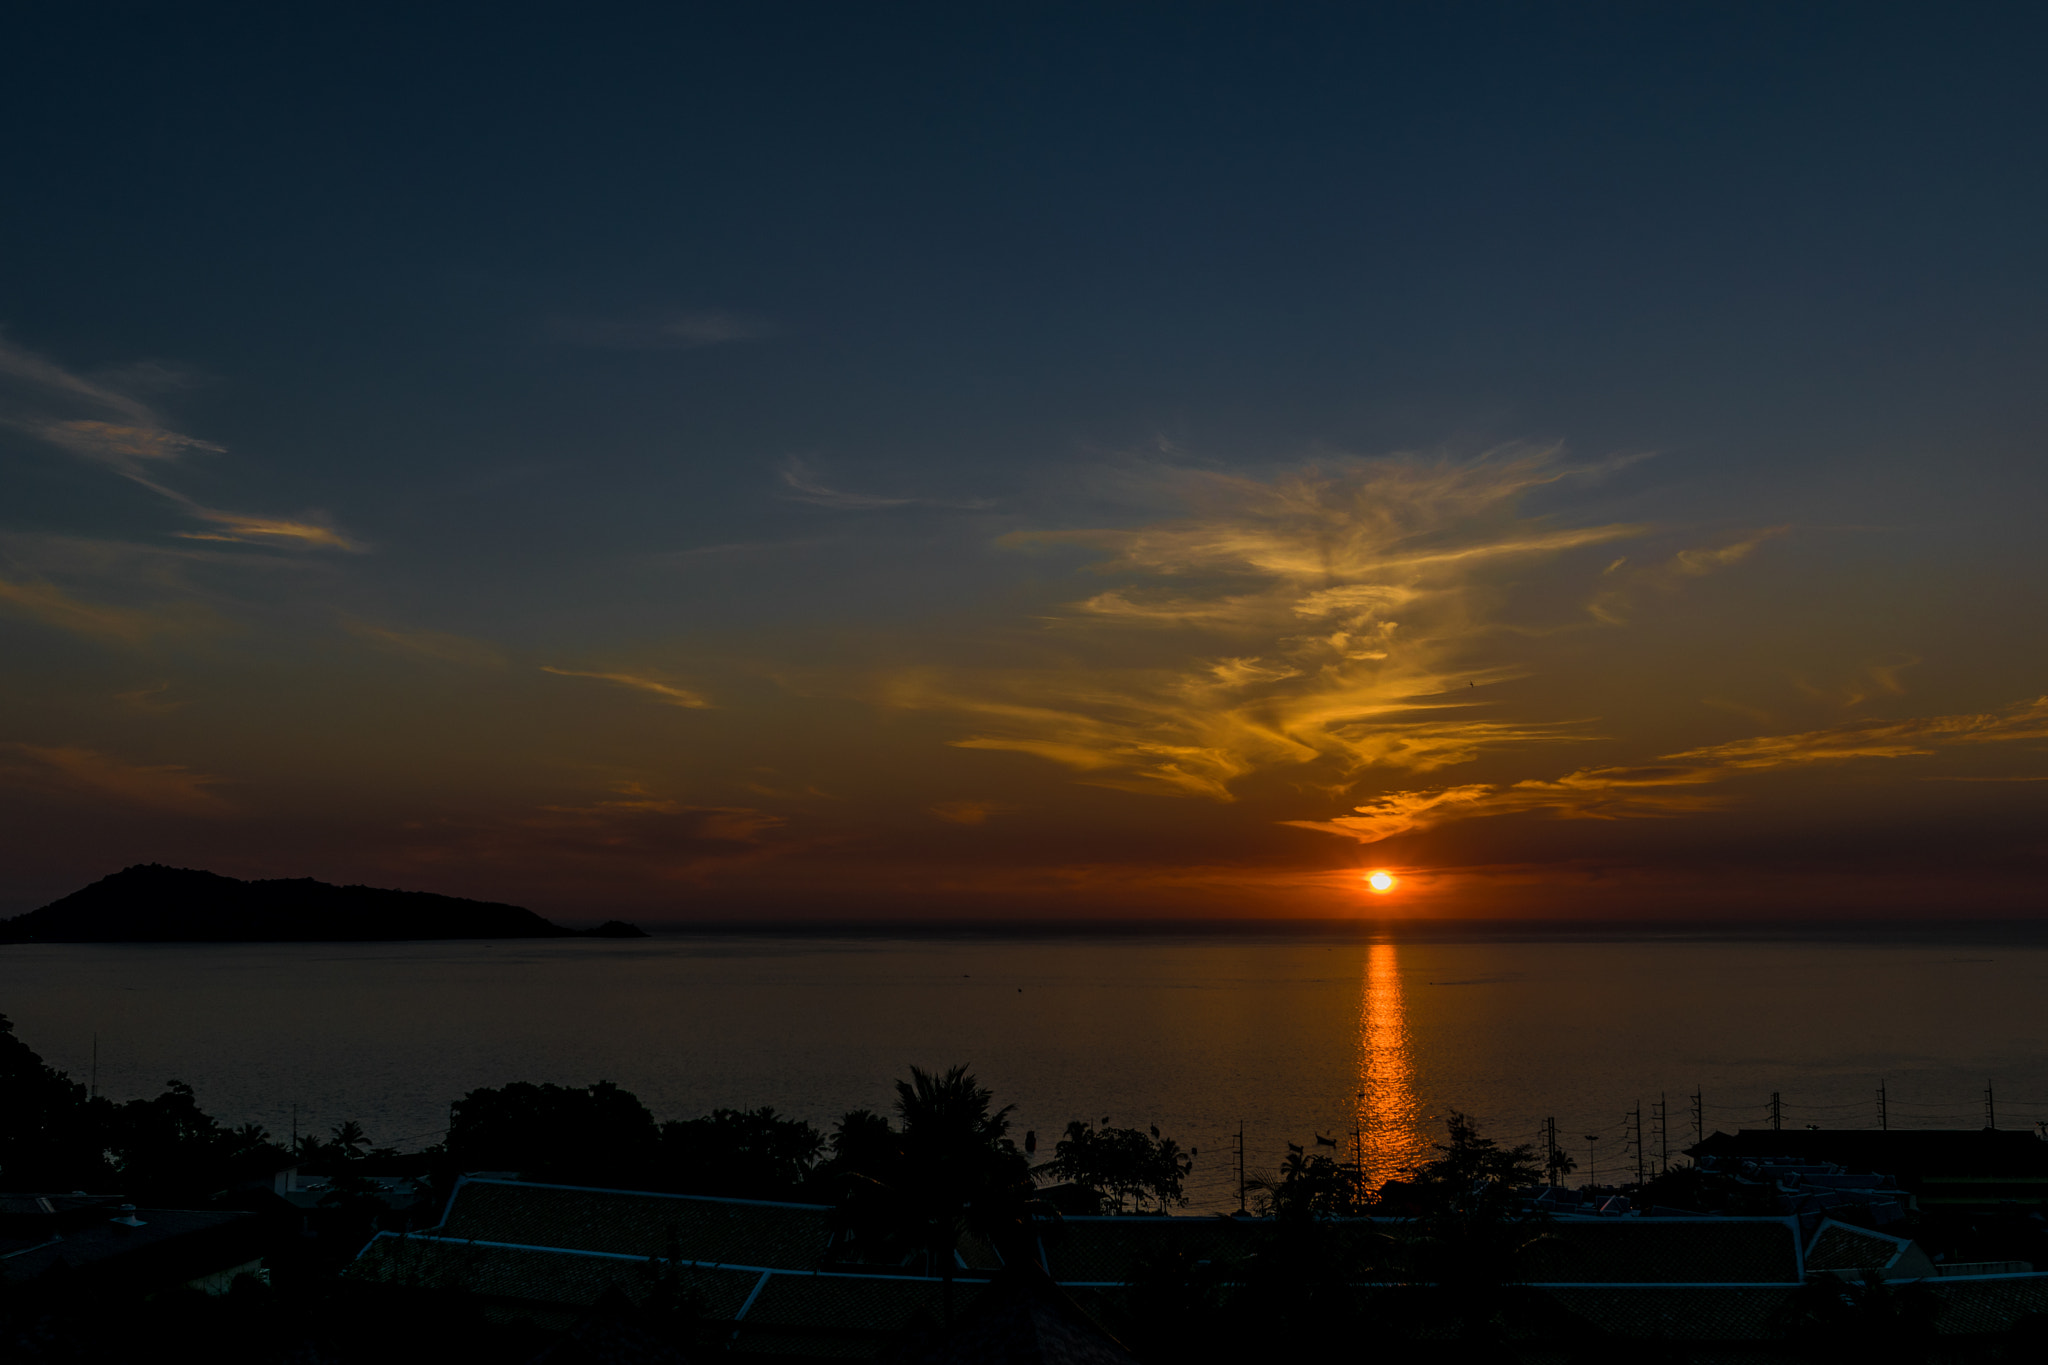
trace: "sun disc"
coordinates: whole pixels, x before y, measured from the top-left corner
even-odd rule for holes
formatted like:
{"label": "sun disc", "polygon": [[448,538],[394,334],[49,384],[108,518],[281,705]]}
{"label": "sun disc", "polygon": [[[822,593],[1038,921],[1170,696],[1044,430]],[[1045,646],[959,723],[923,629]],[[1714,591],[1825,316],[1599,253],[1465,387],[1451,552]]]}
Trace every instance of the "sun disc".
{"label": "sun disc", "polygon": [[1391,890],[1396,883],[1396,878],[1391,874],[1383,870],[1375,870],[1366,877],[1367,883],[1374,892],[1383,894]]}

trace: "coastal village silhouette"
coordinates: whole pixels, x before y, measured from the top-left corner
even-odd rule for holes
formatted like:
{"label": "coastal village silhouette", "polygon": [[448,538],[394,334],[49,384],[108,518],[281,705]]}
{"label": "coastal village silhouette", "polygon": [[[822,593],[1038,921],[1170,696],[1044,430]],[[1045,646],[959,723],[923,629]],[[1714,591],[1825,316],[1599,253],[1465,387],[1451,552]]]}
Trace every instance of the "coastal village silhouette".
{"label": "coastal village silhouette", "polygon": [[[509,1084],[456,1097],[440,1140],[410,1151],[381,1145],[355,1121],[284,1137],[211,1119],[189,1085],[118,1104],[51,1066],[0,1021],[0,1339],[10,1361],[128,1360],[169,1339],[218,1360],[669,1362],[701,1359],[1096,1362],[1302,1358],[1370,1346],[1374,1358],[1575,1361],[1664,1351],[1679,1359],[2037,1360],[2048,1337],[2048,1141],[2000,1128],[1989,1089],[1981,1129],[1893,1129],[1880,1089],[1873,1129],[1787,1125],[1775,1094],[1768,1127],[1708,1133],[1695,1095],[1690,1140],[1674,1148],[1668,1104],[1635,1110],[1604,1181],[1581,1167],[1551,1120],[1540,1143],[1506,1146],[1454,1111],[1427,1158],[1397,1171],[1372,1168],[1363,1135],[1305,1134],[1269,1169],[1237,1139],[1229,1153],[1236,1208],[1188,1213],[1187,1179],[1201,1157],[1153,1126],[1076,1118],[1049,1140],[1012,1130],[1009,1108],[965,1066],[906,1069],[890,1112],[852,1110],[824,1129],[763,1107],[662,1122],[617,1085]],[[13,943],[562,937],[568,932],[516,907],[297,880],[245,883],[200,872],[145,865],[0,925],[0,940]],[[602,937],[642,936],[614,921]]]}

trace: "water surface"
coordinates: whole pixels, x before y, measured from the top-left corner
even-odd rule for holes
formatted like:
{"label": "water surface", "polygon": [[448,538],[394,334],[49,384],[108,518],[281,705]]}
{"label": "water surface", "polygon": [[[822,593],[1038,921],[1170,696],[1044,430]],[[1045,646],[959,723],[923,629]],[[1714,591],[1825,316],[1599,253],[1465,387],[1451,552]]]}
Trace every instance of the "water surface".
{"label": "water surface", "polygon": [[1886,1085],[1892,1126],[1981,1126],[1989,1084],[2000,1128],[2048,1121],[2048,949],[2036,943],[1555,939],[1371,940],[1349,936],[1132,935],[1123,937],[752,935],[732,933],[636,941],[309,945],[22,945],[0,949],[0,1008],[45,1058],[85,1080],[98,1034],[100,1090],[116,1098],[156,1093],[170,1077],[193,1083],[204,1108],[230,1122],[257,1121],[280,1135],[358,1119],[377,1143],[410,1148],[438,1139],[453,1098],[505,1081],[619,1082],[664,1119],[763,1103],[822,1124],[851,1107],[885,1108],[907,1066],[966,1063],[1046,1141],[1077,1116],[1159,1127],[1199,1150],[1194,1188],[1199,1208],[1235,1203],[1234,1139],[1240,1124],[1255,1173],[1320,1135],[1383,1175],[1424,1153],[1449,1108],[1467,1110],[1503,1140],[1531,1141],[1549,1116],[1583,1165],[1590,1149],[1606,1174],[1634,1163],[1624,1116],[1639,1105],[1648,1159],[1691,1141],[1696,1091],[1707,1130],[1764,1125],[1776,1091],[1786,1126],[1876,1126],[1878,1084]]}

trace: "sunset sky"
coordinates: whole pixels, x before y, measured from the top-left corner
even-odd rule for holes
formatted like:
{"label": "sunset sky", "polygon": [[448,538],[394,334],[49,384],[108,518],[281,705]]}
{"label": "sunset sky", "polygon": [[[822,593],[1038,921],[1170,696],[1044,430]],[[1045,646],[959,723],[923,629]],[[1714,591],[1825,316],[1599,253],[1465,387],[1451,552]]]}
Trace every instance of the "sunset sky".
{"label": "sunset sky", "polygon": [[2038,6],[757,6],[725,7],[44,7],[6,21],[0,297],[0,913],[19,913],[137,861],[510,899],[563,919],[1262,916],[1757,918],[2008,915],[2048,909],[2048,121],[2040,92],[2048,19]]}

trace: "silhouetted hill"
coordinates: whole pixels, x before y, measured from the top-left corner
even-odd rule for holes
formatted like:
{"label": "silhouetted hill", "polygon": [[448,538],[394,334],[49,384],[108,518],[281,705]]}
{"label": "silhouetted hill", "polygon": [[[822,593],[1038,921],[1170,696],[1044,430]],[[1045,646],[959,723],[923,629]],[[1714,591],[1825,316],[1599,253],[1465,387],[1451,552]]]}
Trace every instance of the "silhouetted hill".
{"label": "silhouetted hill", "polygon": [[427,893],[329,884],[308,878],[244,881],[204,871],[149,864],[129,867],[41,908],[0,923],[0,942],[263,942],[595,937],[646,937],[641,930],[616,920],[587,932],[564,929],[524,908]]}

